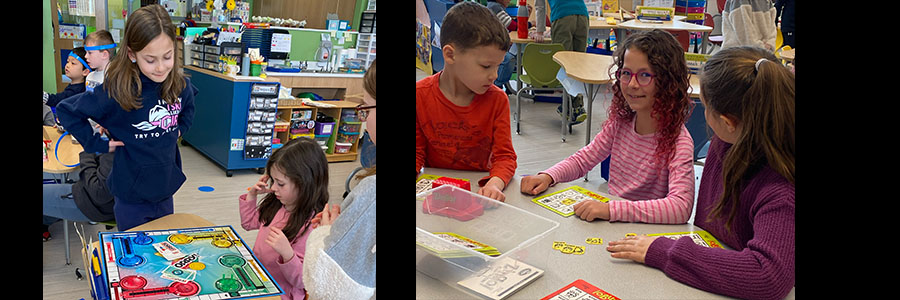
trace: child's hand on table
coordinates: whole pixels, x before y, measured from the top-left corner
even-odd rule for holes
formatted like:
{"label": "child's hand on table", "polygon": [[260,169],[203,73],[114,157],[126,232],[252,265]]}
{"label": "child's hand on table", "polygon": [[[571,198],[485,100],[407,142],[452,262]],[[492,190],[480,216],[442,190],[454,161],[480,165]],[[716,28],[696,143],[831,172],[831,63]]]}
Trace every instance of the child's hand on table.
{"label": "child's hand on table", "polygon": [[287,238],[283,233],[281,228],[270,227],[269,233],[265,240],[265,242],[277,252],[281,256],[284,263],[289,262],[293,258],[294,254],[293,249],[290,244]]}
{"label": "child's hand on table", "polygon": [[478,190],[478,194],[503,202],[505,201],[505,196],[503,193],[503,189],[505,186],[505,184],[501,178],[495,176],[490,179],[482,188]]}
{"label": "child's hand on table", "polygon": [[587,221],[592,221],[595,219],[599,219],[608,220],[610,216],[609,204],[604,202],[596,201],[583,201],[578,203],[573,206],[574,212],[577,215],[581,218]]}
{"label": "child's hand on table", "polygon": [[644,263],[646,254],[650,246],[655,239],[660,237],[658,236],[654,237],[644,236],[628,236],[617,241],[610,242],[607,248],[613,258],[630,259],[640,263]]}
{"label": "child's hand on table", "polygon": [[521,185],[520,189],[522,193],[530,195],[536,195],[548,189],[549,186],[553,183],[553,179],[547,173],[542,173],[537,175],[531,176],[524,176],[521,180]]}

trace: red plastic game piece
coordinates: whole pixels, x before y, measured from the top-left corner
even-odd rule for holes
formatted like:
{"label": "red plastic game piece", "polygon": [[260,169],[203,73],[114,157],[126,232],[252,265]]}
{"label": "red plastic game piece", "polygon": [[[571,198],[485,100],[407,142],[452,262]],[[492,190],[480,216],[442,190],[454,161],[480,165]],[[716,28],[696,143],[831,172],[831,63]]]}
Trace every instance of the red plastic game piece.
{"label": "red plastic game piece", "polygon": [[470,182],[460,179],[449,177],[441,177],[436,179],[432,183],[432,189],[439,187],[443,185],[452,185],[466,190],[471,192]]}
{"label": "red plastic game piece", "polygon": [[441,215],[453,218],[462,221],[468,221],[483,214],[483,207],[479,202],[470,192],[451,188],[433,191],[423,202],[423,213],[430,214]]}

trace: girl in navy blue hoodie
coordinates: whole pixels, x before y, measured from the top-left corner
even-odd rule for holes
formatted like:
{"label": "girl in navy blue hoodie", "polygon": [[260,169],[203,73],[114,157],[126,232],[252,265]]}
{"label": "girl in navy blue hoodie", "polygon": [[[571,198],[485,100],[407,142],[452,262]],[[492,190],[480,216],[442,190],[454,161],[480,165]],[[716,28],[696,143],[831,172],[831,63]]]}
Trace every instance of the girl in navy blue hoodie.
{"label": "girl in navy blue hoodie", "polygon": [[[159,4],[139,8],[128,18],[122,43],[126,55],[117,55],[109,65],[104,83],[94,90],[62,101],[57,107],[60,123],[90,152],[115,152],[113,167],[107,183],[115,199],[114,212],[119,229],[123,231],[174,212],[173,195],[187,179],[182,171],[180,153],[176,144],[178,137],[190,128],[194,111],[194,98],[198,92],[180,68],[175,68],[175,29],[166,11]],[[88,117],[107,130],[108,141],[92,131]]]}

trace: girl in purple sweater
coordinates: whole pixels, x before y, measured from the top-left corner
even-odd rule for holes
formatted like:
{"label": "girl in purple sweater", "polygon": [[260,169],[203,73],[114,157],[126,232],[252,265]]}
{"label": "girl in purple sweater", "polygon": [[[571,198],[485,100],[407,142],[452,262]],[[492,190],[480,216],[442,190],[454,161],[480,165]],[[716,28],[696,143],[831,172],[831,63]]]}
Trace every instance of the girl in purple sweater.
{"label": "girl in purple sweater", "polygon": [[630,259],[660,269],[673,279],[703,290],[732,297],[748,299],[781,299],[787,295],[795,284],[795,219],[794,166],[795,141],[794,120],[794,75],[777,61],[771,52],[752,47],[735,47],[724,49],[712,56],[704,67],[701,79],[701,102],[706,107],[705,118],[716,135],[712,138],[698,193],[695,225],[708,231],[733,250],[700,247],[687,238],[676,240],[643,236],[631,237],[610,243],[607,248],[612,257]]}

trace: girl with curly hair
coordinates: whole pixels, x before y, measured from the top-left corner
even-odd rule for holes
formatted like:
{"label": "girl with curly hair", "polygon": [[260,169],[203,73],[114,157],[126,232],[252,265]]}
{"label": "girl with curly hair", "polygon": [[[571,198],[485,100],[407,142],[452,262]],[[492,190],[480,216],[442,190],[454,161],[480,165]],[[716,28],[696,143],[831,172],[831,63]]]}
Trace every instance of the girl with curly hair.
{"label": "girl with curly hair", "polygon": [[535,195],[560,182],[568,182],[583,176],[606,158],[610,157],[609,193],[628,200],[605,203],[597,201],[585,201],[574,206],[576,215],[587,221],[598,220],[671,224],[685,224],[691,215],[694,194],[693,141],[684,124],[693,108],[689,96],[689,75],[682,47],[669,32],[659,30],[636,32],[627,38],[614,53],[614,64],[608,69],[615,81],[611,85],[613,99],[608,111],[609,116],[602,128],[590,144],[543,172],[522,178],[521,189],[523,193]]}

